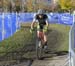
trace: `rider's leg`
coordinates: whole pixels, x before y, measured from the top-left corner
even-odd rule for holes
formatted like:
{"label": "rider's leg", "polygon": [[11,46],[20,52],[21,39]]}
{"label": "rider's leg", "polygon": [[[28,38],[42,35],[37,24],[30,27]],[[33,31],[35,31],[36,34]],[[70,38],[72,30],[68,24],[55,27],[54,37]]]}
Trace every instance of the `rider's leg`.
{"label": "rider's leg", "polygon": [[39,39],[39,31],[37,31],[37,36]]}
{"label": "rider's leg", "polygon": [[48,35],[44,34],[44,45],[47,45],[47,36]]}
{"label": "rider's leg", "polygon": [[47,29],[44,28],[46,27],[45,25],[43,30],[44,36],[44,49],[47,49],[48,45],[47,47]]}
{"label": "rider's leg", "polygon": [[38,23],[37,25],[37,34],[38,40],[40,37],[39,35],[39,31],[40,27]]}
{"label": "rider's leg", "polygon": [[47,45],[47,30],[45,25],[43,29],[44,37],[44,44]]}
{"label": "rider's leg", "polygon": [[43,47],[41,45],[41,41],[39,33],[41,32],[39,31],[37,31],[37,35],[39,43],[39,47]]}
{"label": "rider's leg", "polygon": [[47,51],[48,47],[47,42],[47,35],[44,34],[44,47],[45,53],[49,52]]}

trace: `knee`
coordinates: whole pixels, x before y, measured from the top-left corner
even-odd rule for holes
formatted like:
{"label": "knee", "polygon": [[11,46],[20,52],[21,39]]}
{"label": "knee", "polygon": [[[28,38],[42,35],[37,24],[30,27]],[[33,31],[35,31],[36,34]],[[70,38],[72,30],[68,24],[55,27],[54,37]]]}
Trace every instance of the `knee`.
{"label": "knee", "polygon": [[47,36],[45,34],[44,38],[44,42],[47,42]]}

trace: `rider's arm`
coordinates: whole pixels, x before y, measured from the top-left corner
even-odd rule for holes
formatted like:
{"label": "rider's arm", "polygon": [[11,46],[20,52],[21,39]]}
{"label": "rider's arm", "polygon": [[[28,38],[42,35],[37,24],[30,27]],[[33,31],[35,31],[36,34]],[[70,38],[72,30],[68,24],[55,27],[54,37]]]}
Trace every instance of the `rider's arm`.
{"label": "rider's arm", "polygon": [[47,13],[45,16],[46,20],[46,25],[48,28],[49,24],[49,21]]}
{"label": "rider's arm", "polygon": [[49,26],[49,23],[47,19],[46,22],[46,26]]}
{"label": "rider's arm", "polygon": [[46,23],[47,29],[49,26],[49,21],[50,20],[46,19]]}
{"label": "rider's arm", "polygon": [[31,25],[31,29],[33,29],[35,22],[32,22]]}
{"label": "rider's arm", "polygon": [[31,29],[35,28],[34,27],[34,25],[36,21],[36,19],[34,18],[31,24]]}
{"label": "rider's arm", "polygon": [[34,14],[33,20],[31,24],[31,29],[35,28],[34,27],[35,22],[36,24],[36,14]]}

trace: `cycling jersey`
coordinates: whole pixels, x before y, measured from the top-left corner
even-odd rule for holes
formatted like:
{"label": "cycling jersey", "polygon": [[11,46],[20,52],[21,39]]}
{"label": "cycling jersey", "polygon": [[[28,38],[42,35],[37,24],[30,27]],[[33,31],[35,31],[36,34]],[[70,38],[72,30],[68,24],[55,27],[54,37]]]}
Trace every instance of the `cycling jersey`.
{"label": "cycling jersey", "polygon": [[[43,29],[46,24],[46,22],[47,18],[48,18],[46,14],[37,14],[35,17],[35,19],[38,23],[40,29]],[[40,17],[41,15],[41,19]]]}

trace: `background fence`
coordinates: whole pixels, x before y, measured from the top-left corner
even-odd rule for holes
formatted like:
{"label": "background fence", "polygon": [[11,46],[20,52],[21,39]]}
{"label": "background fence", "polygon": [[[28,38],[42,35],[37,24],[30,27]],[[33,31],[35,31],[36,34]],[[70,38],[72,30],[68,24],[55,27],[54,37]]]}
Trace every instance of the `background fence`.
{"label": "background fence", "polygon": [[17,28],[16,22],[17,24],[16,18],[16,14],[14,13],[11,14],[5,13],[2,14],[0,14],[0,41],[5,39],[6,38],[7,38],[13,35],[15,32]]}
{"label": "background fence", "polygon": [[[58,13],[48,13],[47,16],[48,14],[49,22],[52,23],[56,23],[61,24],[72,25],[73,21],[73,16],[71,14],[67,13],[60,13],[62,14]],[[33,19],[35,13],[19,13],[17,17],[18,17],[18,22],[31,22]]]}
{"label": "background fence", "polygon": [[73,18],[74,16],[73,21],[74,22],[69,33],[69,54],[70,62],[69,66],[75,66],[75,16],[74,14]]}
{"label": "background fence", "polygon": [[[0,14],[0,41],[1,41],[13,35],[20,27],[20,23],[23,22],[32,22],[33,18],[35,13],[17,13],[19,14],[15,13],[4,13]],[[72,25],[73,23],[73,15],[72,15],[68,13],[61,13],[63,14],[55,13],[51,13],[47,14],[49,19],[49,23],[55,23],[59,24]]]}

